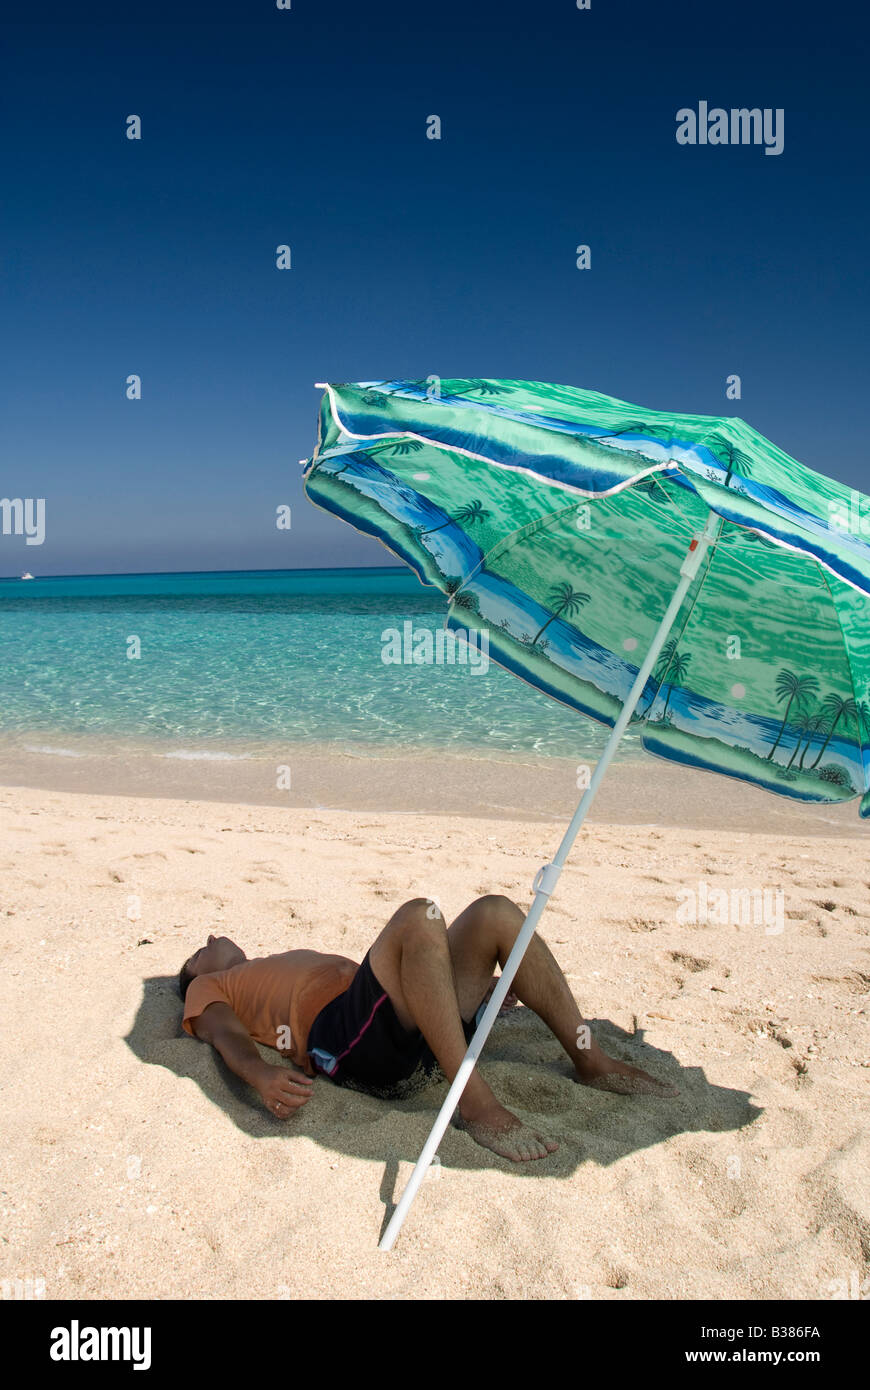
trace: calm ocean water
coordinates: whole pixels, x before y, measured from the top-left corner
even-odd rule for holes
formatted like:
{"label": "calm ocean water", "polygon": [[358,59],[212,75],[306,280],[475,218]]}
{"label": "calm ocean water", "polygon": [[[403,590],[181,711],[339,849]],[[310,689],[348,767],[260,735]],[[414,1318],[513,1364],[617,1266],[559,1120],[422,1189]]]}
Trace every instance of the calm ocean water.
{"label": "calm ocean water", "polygon": [[[93,743],[154,748],[179,756],[238,756],[292,743],[364,753],[453,749],[483,756],[578,757],[601,750],[607,731],[540,694],[491,662],[485,674],[467,665],[385,664],[382,657],[386,629],[440,630],[445,612],[444,597],[424,589],[407,569],[398,568],[75,577],[0,581],[0,731],[19,746],[68,754]],[[639,739],[629,734],[623,756],[639,755]],[[141,656],[130,660],[131,639],[138,639]]]}

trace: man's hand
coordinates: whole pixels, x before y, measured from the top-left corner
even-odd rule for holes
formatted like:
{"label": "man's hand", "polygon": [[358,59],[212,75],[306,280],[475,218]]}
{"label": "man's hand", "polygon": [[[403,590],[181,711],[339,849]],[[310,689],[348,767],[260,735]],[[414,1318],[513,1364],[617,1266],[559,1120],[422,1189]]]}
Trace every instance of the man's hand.
{"label": "man's hand", "polygon": [[261,1075],[253,1082],[269,1112],[280,1119],[288,1119],[311,1098],[314,1081],[299,1070],[282,1066],[274,1066],[264,1063]]}
{"label": "man's hand", "polygon": [[264,1062],[246,1027],[225,1002],[215,1001],[209,1005],[192,1021],[196,1036],[212,1044],[233,1072],[251,1085],[260,1095],[269,1112],[277,1118],[288,1119],[311,1097],[313,1082],[305,1073],[293,1067],[277,1066]]}

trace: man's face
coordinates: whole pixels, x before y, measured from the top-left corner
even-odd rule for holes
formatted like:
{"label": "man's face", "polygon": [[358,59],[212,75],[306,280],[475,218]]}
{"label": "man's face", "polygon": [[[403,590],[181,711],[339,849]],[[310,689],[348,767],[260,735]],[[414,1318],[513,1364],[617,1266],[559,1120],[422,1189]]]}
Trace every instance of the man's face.
{"label": "man's face", "polygon": [[188,970],[191,977],[228,969],[246,960],[245,953],[229,938],[210,935],[206,944],[193,954],[187,962]]}

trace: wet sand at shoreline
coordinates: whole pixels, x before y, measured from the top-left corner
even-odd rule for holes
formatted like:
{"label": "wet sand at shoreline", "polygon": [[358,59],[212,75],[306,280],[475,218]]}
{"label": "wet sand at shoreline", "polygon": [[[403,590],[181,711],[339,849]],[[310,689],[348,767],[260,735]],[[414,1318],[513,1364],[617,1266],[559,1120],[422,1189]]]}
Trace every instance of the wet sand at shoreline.
{"label": "wet sand at shoreline", "polygon": [[[100,751],[100,745],[75,744],[62,738],[31,741],[76,750],[76,756],[23,751],[15,742],[0,743],[0,785],[121,796],[219,801],[250,805],[484,817],[530,821],[569,819],[579,799],[578,768],[594,769],[595,760],[540,759],[536,761],[433,753],[349,753],[293,747],[253,756],[167,756],[165,751]],[[870,822],[860,820],[857,800],[837,805],[802,803],[737,781],[642,754],[638,759],[613,763],[601,787],[591,814],[593,821],[631,825],[654,824],[740,831],[858,837],[870,835]]]}

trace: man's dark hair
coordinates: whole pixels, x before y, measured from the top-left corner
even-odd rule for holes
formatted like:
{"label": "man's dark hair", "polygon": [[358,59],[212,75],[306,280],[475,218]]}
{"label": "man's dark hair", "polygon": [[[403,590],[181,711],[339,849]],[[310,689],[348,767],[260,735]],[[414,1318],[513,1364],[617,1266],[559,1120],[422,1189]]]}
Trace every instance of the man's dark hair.
{"label": "man's dark hair", "polygon": [[183,1002],[186,998],[187,990],[190,984],[195,977],[189,970],[189,961],[185,961],[179,974],[178,981],[178,987],[180,996]]}

